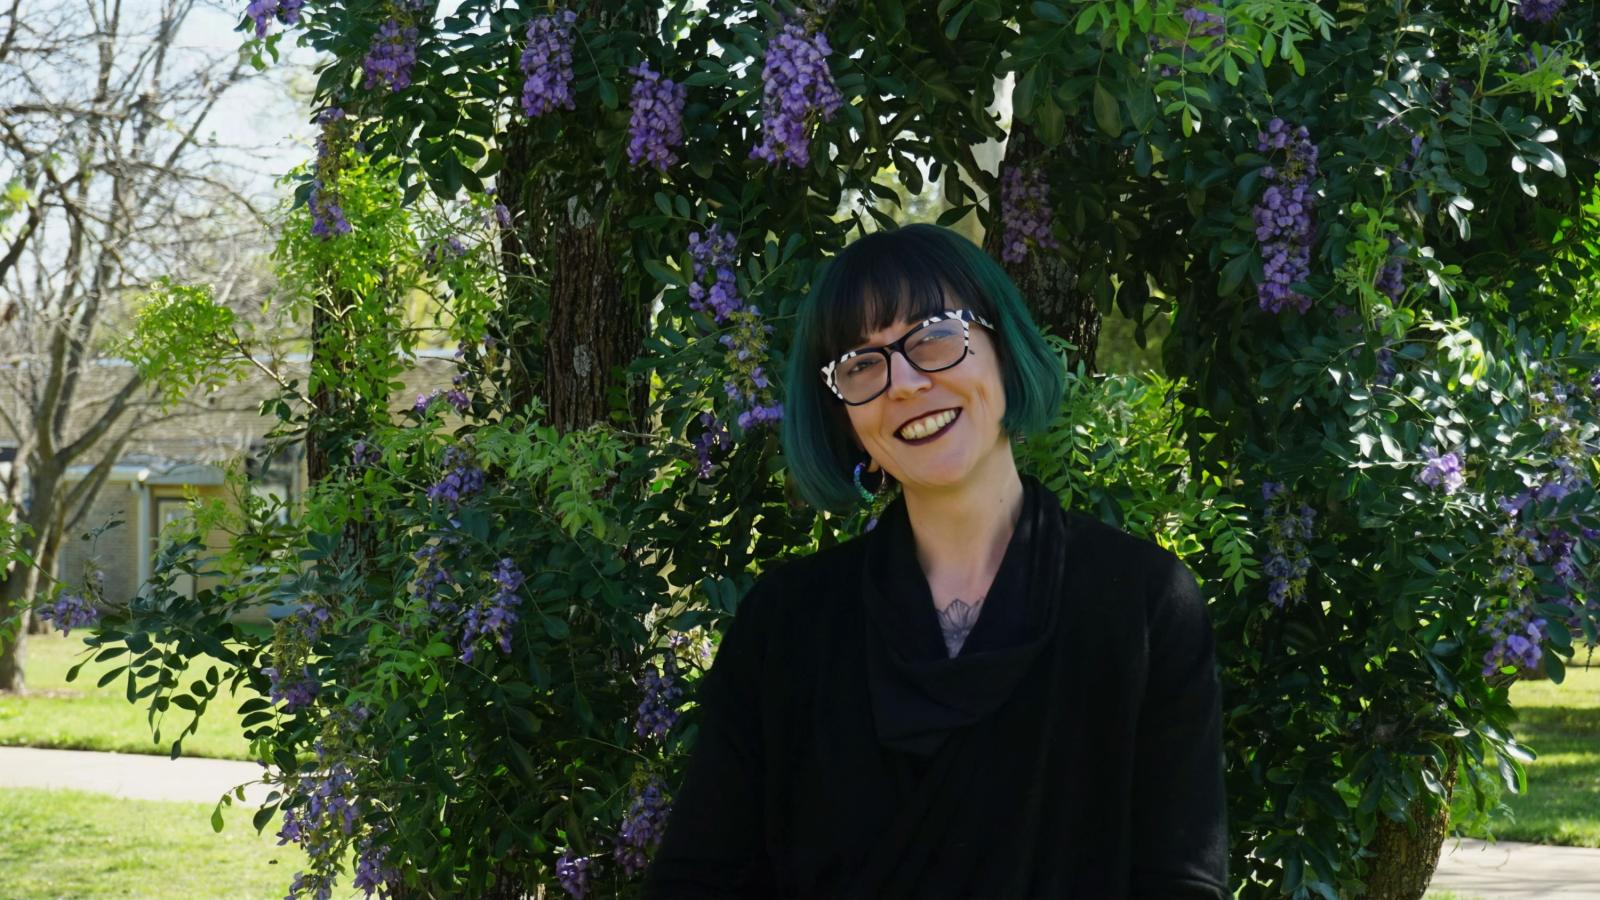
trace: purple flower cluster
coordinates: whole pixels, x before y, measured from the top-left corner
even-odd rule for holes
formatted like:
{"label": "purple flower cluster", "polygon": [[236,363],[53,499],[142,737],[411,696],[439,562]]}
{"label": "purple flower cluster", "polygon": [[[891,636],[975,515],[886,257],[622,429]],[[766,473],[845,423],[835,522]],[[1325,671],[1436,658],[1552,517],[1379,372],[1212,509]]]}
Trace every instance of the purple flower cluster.
{"label": "purple flower cluster", "polygon": [[454,602],[442,596],[441,592],[445,587],[456,583],[454,578],[444,566],[440,558],[443,548],[438,544],[428,544],[418,550],[414,556],[418,564],[415,581],[412,588],[413,596],[426,601],[430,610],[438,616],[447,616],[453,614],[457,608]]}
{"label": "purple flower cluster", "polygon": [[378,834],[369,833],[361,838],[357,845],[357,859],[353,882],[354,889],[364,891],[366,897],[371,898],[376,892],[381,900],[388,900],[393,894],[401,879],[399,870],[383,862],[390,851],[389,846],[380,843]]}
{"label": "purple flower cluster", "polygon": [[713,472],[713,463],[711,457],[711,451],[714,446],[725,450],[732,444],[728,429],[709,412],[700,413],[699,420],[703,428],[702,432],[693,442],[697,452],[699,464],[697,476],[703,479],[710,478]]}
{"label": "purple flower cluster", "polygon": [[535,118],[559,107],[571,110],[575,108],[572,87],[574,76],[572,65],[573,24],[577,21],[577,14],[569,9],[555,14],[537,16],[531,20],[526,31],[527,45],[521,57],[520,66],[526,76],[522,96],[522,108],[527,116]]}
{"label": "purple flower cluster", "polygon": [[363,85],[364,89],[372,89],[380,85],[386,85],[392,91],[401,91],[411,84],[411,70],[416,61],[418,30],[415,26],[405,25],[391,16],[379,29],[373,37],[363,64],[365,75]]}
{"label": "purple flower cluster", "polygon": [[495,202],[492,209],[494,219],[501,228],[510,228],[512,224],[512,216],[507,206],[500,202]]}
{"label": "purple flower cluster", "polygon": [[352,447],[351,464],[354,468],[359,469],[375,466],[382,461],[382,452],[380,448],[369,444],[363,440],[358,440]]}
{"label": "purple flower cluster", "polygon": [[730,376],[723,386],[730,400],[741,408],[736,420],[739,428],[745,432],[761,424],[776,424],[782,420],[783,404],[771,400],[771,383],[764,370],[766,335],[772,332],[772,326],[763,323],[759,307],[749,306],[729,314],[731,329],[718,338],[725,349],[724,368]]}
{"label": "purple flower cluster", "polygon": [[[742,306],[733,266],[737,260],[735,236],[723,230],[720,224],[714,224],[704,233],[692,232],[688,239],[692,263],[693,279],[688,288],[690,309],[698,311],[709,309],[718,323],[725,322],[728,315]],[[715,279],[708,289],[704,282],[707,272],[715,272]]]}
{"label": "purple flower cluster", "polygon": [[1518,16],[1526,21],[1543,23],[1552,21],[1560,12],[1565,4],[1565,0],[1522,0],[1516,8]]}
{"label": "purple flower cluster", "polygon": [[1436,448],[1428,447],[1423,450],[1427,458],[1425,466],[1415,477],[1419,483],[1437,489],[1441,487],[1447,495],[1454,494],[1464,485],[1463,460],[1460,451],[1451,451],[1441,455]]}
{"label": "purple flower cluster", "polygon": [[[1154,36],[1151,40],[1151,49],[1157,52],[1169,49],[1176,49],[1186,60],[1195,54],[1190,44],[1195,38],[1218,38],[1225,34],[1225,23],[1220,15],[1204,11],[1191,6],[1185,9],[1182,16],[1187,28],[1185,36],[1175,42],[1160,36]],[[1158,71],[1163,78],[1171,78],[1177,74],[1176,68],[1170,65],[1162,65]]]}
{"label": "purple flower cluster", "polygon": [[49,622],[61,630],[63,634],[69,634],[72,628],[91,627],[98,623],[100,616],[99,610],[92,600],[73,592],[62,592],[51,605],[38,609],[35,614],[43,621]]}
{"label": "purple flower cluster", "polygon": [[1044,249],[1059,249],[1059,243],[1052,233],[1053,213],[1049,199],[1049,186],[1042,170],[1033,165],[1025,171],[1016,166],[1008,166],[1002,175],[1002,211],[1004,234],[1002,256],[1004,262],[1014,264],[1022,261],[1032,245]]}
{"label": "purple flower cluster", "polygon": [[1261,489],[1263,497],[1268,503],[1265,529],[1268,543],[1268,558],[1263,571],[1270,578],[1268,600],[1281,609],[1290,601],[1299,599],[1304,594],[1306,576],[1310,566],[1305,541],[1311,538],[1316,513],[1309,505],[1301,504],[1298,511],[1291,510],[1292,501],[1282,482],[1263,482]]}
{"label": "purple flower cluster", "polygon": [[658,845],[665,827],[669,809],[659,779],[652,778],[645,786],[637,792],[620,826],[614,853],[626,877],[630,877],[644,869],[648,862],[648,853]]}
{"label": "purple flower cluster", "polygon": [[271,22],[275,20],[286,26],[298,25],[305,0],[251,0],[247,7],[246,14],[254,22],[256,38],[266,37]]}
{"label": "purple flower cluster", "polygon": [[269,678],[270,684],[269,696],[272,702],[281,703],[285,712],[308,707],[312,704],[320,688],[320,684],[308,667],[302,667],[300,677],[287,681],[276,667],[266,667],[261,670]]}
{"label": "purple flower cluster", "polygon": [[823,121],[830,121],[844,103],[825,59],[832,49],[821,32],[810,35],[799,24],[789,23],[769,40],[763,64],[762,140],[750,152],[748,158],[761,159],[773,165],[790,164],[803,169],[809,162],[809,127],[812,114],[819,113]]}
{"label": "purple flower cluster", "polygon": [[311,844],[317,832],[336,829],[344,835],[352,834],[360,814],[353,798],[355,776],[344,762],[334,762],[324,773],[308,777],[296,786],[295,792],[300,802],[287,806],[282,827],[278,834],[280,846],[292,842],[305,846]]}
{"label": "purple flower cluster", "polygon": [[628,71],[637,77],[631,92],[628,155],[630,164],[637,165],[646,160],[662,173],[678,160],[672,149],[684,144],[683,112],[687,97],[686,85],[664,79],[644,61]]}
{"label": "purple flower cluster", "polygon": [[438,482],[428,488],[426,495],[430,501],[443,503],[453,514],[465,499],[483,489],[486,483],[485,475],[473,462],[469,453],[465,450],[451,445],[445,449],[442,462],[445,473]]}
{"label": "purple flower cluster", "polygon": [[1265,167],[1261,174],[1271,183],[1254,210],[1255,233],[1264,261],[1264,282],[1258,288],[1260,308],[1275,313],[1291,305],[1303,314],[1310,308],[1311,299],[1293,291],[1291,285],[1310,277],[1309,263],[1315,227],[1313,216],[1316,200],[1311,184],[1317,176],[1318,150],[1304,126],[1292,130],[1281,118],[1273,118],[1268,124],[1268,131],[1258,133],[1257,151],[1288,150],[1290,158],[1280,167]]}
{"label": "purple flower cluster", "polygon": [[677,707],[684,692],[676,679],[679,671],[674,655],[667,655],[660,670],[653,665],[646,665],[643,682],[644,698],[638,708],[635,732],[641,738],[664,739],[679,718]]}
{"label": "purple flower cluster", "polygon": [[308,207],[312,217],[311,235],[325,239],[350,233],[352,229],[337,198],[323,197],[324,186],[321,179],[315,179],[312,184],[312,188],[308,198]]}
{"label": "purple flower cluster", "polygon": [[1491,650],[1485,653],[1482,674],[1486,676],[1492,675],[1505,665],[1534,669],[1541,661],[1543,654],[1542,648],[1544,619],[1533,616],[1530,606],[1523,605],[1514,608],[1493,620],[1487,621],[1481,626],[1480,631],[1491,635],[1495,642]]}
{"label": "purple flower cluster", "polygon": [[459,414],[464,415],[470,410],[470,399],[465,391],[456,388],[447,391],[440,389],[435,389],[426,395],[419,394],[412,408],[413,413],[425,416],[439,398],[443,397]]}
{"label": "purple flower cluster", "polygon": [[461,661],[472,663],[478,641],[486,637],[494,639],[503,653],[511,652],[511,628],[519,618],[514,610],[522,600],[516,592],[526,578],[509,558],[501,558],[491,576],[497,587],[495,592],[467,609],[464,618],[464,626],[459,646]]}
{"label": "purple flower cluster", "polygon": [[556,861],[555,871],[562,888],[575,900],[583,900],[591,887],[590,868],[594,858],[587,856],[574,856],[572,849],[566,849]]}
{"label": "purple flower cluster", "polygon": [[1397,301],[1404,291],[1403,274],[1404,256],[1395,255],[1396,250],[1404,246],[1397,237],[1391,236],[1389,244],[1390,257],[1380,271],[1375,285],[1377,290],[1389,297],[1391,301]]}

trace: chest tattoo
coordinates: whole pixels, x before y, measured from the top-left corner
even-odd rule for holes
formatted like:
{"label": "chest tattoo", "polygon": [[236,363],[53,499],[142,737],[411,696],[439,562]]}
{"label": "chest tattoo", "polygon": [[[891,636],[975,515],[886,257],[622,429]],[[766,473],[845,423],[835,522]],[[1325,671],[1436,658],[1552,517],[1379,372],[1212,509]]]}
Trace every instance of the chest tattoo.
{"label": "chest tattoo", "polygon": [[954,658],[958,653],[977,620],[984,598],[980,597],[969,603],[956,598],[944,609],[937,612],[943,637],[949,656]]}

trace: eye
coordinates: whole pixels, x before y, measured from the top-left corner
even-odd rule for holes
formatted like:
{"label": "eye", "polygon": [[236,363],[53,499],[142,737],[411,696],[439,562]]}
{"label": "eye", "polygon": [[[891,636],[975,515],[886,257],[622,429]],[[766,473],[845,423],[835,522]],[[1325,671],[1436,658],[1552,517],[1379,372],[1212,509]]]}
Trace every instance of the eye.
{"label": "eye", "polygon": [[881,358],[874,354],[852,358],[845,366],[846,375],[853,376],[868,371],[881,363]]}

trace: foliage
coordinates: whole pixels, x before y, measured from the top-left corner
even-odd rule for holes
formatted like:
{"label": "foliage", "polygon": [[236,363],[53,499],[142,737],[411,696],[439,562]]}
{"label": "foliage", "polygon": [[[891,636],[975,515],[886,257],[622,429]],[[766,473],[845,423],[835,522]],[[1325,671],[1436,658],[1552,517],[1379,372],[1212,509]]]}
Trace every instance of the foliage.
{"label": "foliage", "polygon": [[[662,716],[663,680],[704,670],[703,637],[735,607],[757,564],[848,538],[865,518],[811,515],[788,492],[773,423],[791,316],[826,255],[890,216],[869,200],[901,196],[871,178],[892,167],[912,195],[924,189],[920,158],[962,216],[1001,227],[1001,178],[975,165],[971,145],[1004,134],[986,114],[997,75],[1015,73],[1014,124],[1039,134],[1053,230],[1022,249],[1061,254],[1104,312],[1171,300],[1178,313],[1163,350],[1169,380],[1079,379],[1057,428],[1018,454],[1067,498],[1179,551],[1211,592],[1225,687],[1234,876],[1243,897],[1358,895],[1375,861],[1362,856],[1381,816],[1400,819],[1444,795],[1437,773],[1452,750],[1480,801],[1487,778],[1521,791],[1530,754],[1513,739],[1506,687],[1520,664],[1562,675],[1562,658],[1597,639],[1594,585],[1597,355],[1570,331],[1592,305],[1596,132],[1584,116],[1597,93],[1594,9],[1572,6],[1555,22],[1526,21],[1506,0],[1316,4],[1307,0],[904,3],[898,0],[799,10],[760,4],[575,6],[569,36],[535,11],[470,0],[437,20],[423,7],[307,6],[295,33],[329,58],[317,86],[326,142],[279,255],[349,348],[312,377],[354,399],[314,420],[278,404],[286,432],[323,427],[347,452],[292,529],[229,554],[274,571],[186,601],[155,588],[99,637],[163,671],[145,640],[229,660],[225,679],[271,695],[243,712],[261,757],[281,765],[283,834],[313,849],[305,890],[334,876],[340,852],[357,846],[364,879],[443,896],[589,876],[603,894],[624,894],[653,777],[673,785],[695,718]],[[648,433],[608,425],[557,435],[537,402],[513,408],[499,393],[512,355],[496,338],[547,321],[552,250],[534,237],[572,222],[592,222],[616,241],[624,294],[660,304],[633,375],[653,381]],[[840,108],[812,97],[807,162],[751,160],[761,134],[766,46],[783,25],[825,34]],[[439,287],[462,347],[457,390],[392,422],[383,391],[414,340],[394,312],[411,292]],[[430,189],[445,209],[494,210],[502,257],[429,281],[426,248],[395,210]],[[688,90],[676,163],[630,163],[629,72],[641,65]],[[263,595],[302,603],[269,640],[226,626],[218,611]],[[510,272],[532,271],[532,306],[499,307]],[[531,30],[558,65],[522,64]],[[435,412],[447,401],[463,421],[446,433]],[[192,549],[165,556],[164,572],[192,565]],[[351,231],[326,227],[336,202]],[[708,244],[733,262],[706,265]]]}

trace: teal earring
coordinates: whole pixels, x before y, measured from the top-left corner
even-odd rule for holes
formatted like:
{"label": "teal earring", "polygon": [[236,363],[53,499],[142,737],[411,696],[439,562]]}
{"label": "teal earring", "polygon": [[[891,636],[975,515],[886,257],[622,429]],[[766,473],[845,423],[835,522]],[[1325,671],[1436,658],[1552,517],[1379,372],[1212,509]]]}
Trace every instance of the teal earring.
{"label": "teal earring", "polygon": [[878,494],[882,491],[884,475],[880,472],[877,476],[879,480],[876,490],[869,490],[862,484],[862,474],[867,465],[868,460],[862,460],[855,465],[853,477],[854,484],[864,503],[870,504],[878,498]]}

